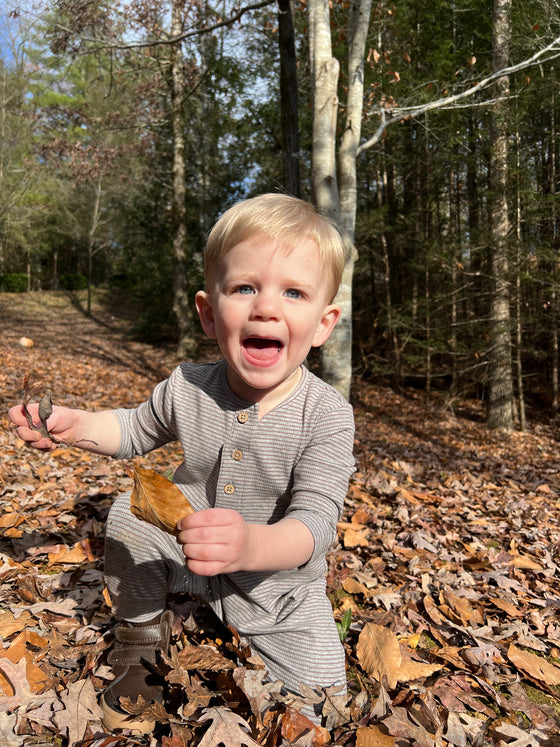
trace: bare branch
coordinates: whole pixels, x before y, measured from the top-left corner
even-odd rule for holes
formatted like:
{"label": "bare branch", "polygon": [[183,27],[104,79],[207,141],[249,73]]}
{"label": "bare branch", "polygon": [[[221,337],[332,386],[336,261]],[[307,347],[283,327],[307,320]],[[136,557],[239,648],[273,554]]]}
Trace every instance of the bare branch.
{"label": "bare branch", "polygon": [[[127,42],[117,43],[107,40],[89,37],[83,37],[80,39],[84,42],[97,45],[94,49],[88,49],[89,52],[101,49],[106,50],[141,49],[164,45],[172,45],[190,38],[213,32],[217,29],[232,25],[248,12],[273,4],[277,0],[260,0],[260,1],[243,7],[229,17],[212,25],[187,31],[181,34],[173,36],[160,37],[139,42]],[[56,23],[54,25],[63,31],[70,32],[70,30],[60,24]]]}
{"label": "bare branch", "polygon": [[494,72],[482,80],[457,94],[440,98],[422,105],[404,107],[394,106],[388,106],[379,109],[381,122],[373,136],[359,146],[357,155],[377,144],[380,140],[385,130],[391,125],[406,119],[416,118],[430,111],[449,108],[456,103],[472,96],[489,86],[499,78],[521,71],[530,67],[557,59],[560,55],[560,37],[556,37],[551,43],[539,50],[532,56],[518,63]]}

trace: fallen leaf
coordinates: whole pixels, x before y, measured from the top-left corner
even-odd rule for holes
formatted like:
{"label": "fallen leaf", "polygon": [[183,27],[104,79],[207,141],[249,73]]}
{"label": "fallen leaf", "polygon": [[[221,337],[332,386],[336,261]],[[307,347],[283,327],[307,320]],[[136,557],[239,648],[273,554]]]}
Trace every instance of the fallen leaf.
{"label": "fallen leaf", "polygon": [[533,678],[552,686],[560,685],[560,667],[551,663],[542,657],[523,650],[510,643],[507,654],[509,660],[523,672]]}
{"label": "fallen leaf", "polygon": [[211,720],[211,724],[200,742],[198,747],[215,747],[222,744],[226,747],[258,747],[258,743],[253,740],[243,728],[250,729],[249,725],[244,719],[227,708],[221,707],[212,707],[204,710],[202,714],[199,718],[200,722]]}
{"label": "fallen leaf", "polygon": [[60,699],[64,705],[64,709],[55,714],[54,721],[63,734],[67,736],[69,744],[73,745],[80,741],[84,735],[89,722],[100,723],[101,719],[101,710],[98,704],[96,694],[91,679],[87,678],[69,684],[67,689],[60,694]]}
{"label": "fallen leaf", "polygon": [[356,732],[356,747],[394,747],[396,744],[396,738],[381,731],[379,727],[375,725],[371,726],[358,728]]}

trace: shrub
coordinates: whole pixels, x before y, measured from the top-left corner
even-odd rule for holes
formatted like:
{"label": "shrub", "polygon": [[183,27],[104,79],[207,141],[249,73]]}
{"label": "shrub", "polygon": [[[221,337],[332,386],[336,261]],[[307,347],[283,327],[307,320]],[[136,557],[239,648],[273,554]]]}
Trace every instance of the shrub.
{"label": "shrub", "polygon": [[77,274],[72,274],[68,273],[60,276],[59,279],[59,284],[61,288],[72,291],[83,290],[87,288],[87,279],[85,276]]}
{"label": "shrub", "polygon": [[28,277],[26,273],[5,273],[0,276],[0,290],[13,293],[22,293],[28,291]]}

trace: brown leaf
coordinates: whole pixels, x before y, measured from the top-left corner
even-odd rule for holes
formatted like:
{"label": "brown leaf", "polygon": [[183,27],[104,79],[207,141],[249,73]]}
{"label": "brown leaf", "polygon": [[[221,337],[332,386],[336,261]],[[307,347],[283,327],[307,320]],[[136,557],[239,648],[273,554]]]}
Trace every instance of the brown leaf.
{"label": "brown leaf", "polygon": [[356,732],[356,747],[393,747],[396,743],[396,738],[382,732],[378,726],[359,727]]}
{"label": "brown leaf", "polygon": [[389,689],[393,689],[396,685],[402,657],[397,637],[393,632],[383,626],[368,622],[361,631],[356,649],[358,659],[363,669],[374,677],[377,681],[381,682],[386,675]]}
{"label": "brown leaf", "polygon": [[508,650],[507,656],[512,663],[522,671],[534,679],[541,681],[549,685],[560,685],[560,667],[554,665],[542,657],[523,650],[511,644]]}
{"label": "brown leaf", "polygon": [[10,637],[13,633],[18,632],[26,627],[34,624],[34,620],[28,612],[24,612],[17,618],[10,612],[6,610],[0,612],[0,636],[4,639]]}
{"label": "brown leaf", "polygon": [[322,747],[326,744],[325,737],[321,728],[317,726],[295,708],[288,707],[282,719],[281,733],[290,745],[297,745],[299,739],[304,739],[306,747]]}
{"label": "brown leaf", "polygon": [[194,513],[193,507],[177,486],[152,469],[136,468],[134,472],[134,485],[130,498],[131,511],[137,518],[147,522],[171,534],[178,536],[177,523],[184,516]]}
{"label": "brown leaf", "polygon": [[443,590],[443,595],[447,603],[452,609],[455,614],[460,618],[461,624],[465,627],[472,625],[483,625],[483,615],[480,609],[473,606],[468,600],[453,593],[448,587]]}
{"label": "brown leaf", "polygon": [[14,707],[20,707],[24,708],[31,703],[36,706],[43,702],[56,700],[56,696],[52,690],[38,695],[31,690],[27,679],[26,670],[26,663],[23,659],[16,664],[5,657],[0,657],[0,672],[9,684],[12,694],[4,695],[0,695],[0,713],[13,710]]}
{"label": "brown leaf", "polygon": [[234,669],[235,665],[231,660],[225,657],[221,653],[208,646],[201,645],[197,646],[185,646],[178,654],[178,662],[184,669],[189,670],[223,671],[229,669]]}
{"label": "brown leaf", "polygon": [[443,665],[437,664],[431,664],[427,662],[418,661],[413,659],[408,659],[403,657],[401,664],[398,671],[398,681],[403,682],[407,682],[427,677],[441,669]]}
{"label": "brown leaf", "polygon": [[68,736],[69,744],[73,745],[83,738],[88,722],[100,722],[101,716],[101,710],[98,705],[95,691],[91,679],[84,679],[69,684],[67,690],[60,694],[60,698],[66,708],[56,713],[54,719],[59,729]]}
{"label": "brown leaf", "polygon": [[428,676],[442,668],[440,664],[431,664],[403,657],[399,642],[395,634],[383,626],[372,623],[367,623],[361,632],[356,649],[358,659],[362,667],[378,681],[382,683],[382,678],[386,675],[389,689],[396,687],[397,681],[406,682]]}
{"label": "brown leaf", "polygon": [[213,707],[205,710],[199,721],[204,721],[211,720],[211,725],[200,742],[198,747],[214,747],[222,743],[227,747],[259,747],[256,743],[243,728],[249,729],[249,725],[242,717],[223,707]]}

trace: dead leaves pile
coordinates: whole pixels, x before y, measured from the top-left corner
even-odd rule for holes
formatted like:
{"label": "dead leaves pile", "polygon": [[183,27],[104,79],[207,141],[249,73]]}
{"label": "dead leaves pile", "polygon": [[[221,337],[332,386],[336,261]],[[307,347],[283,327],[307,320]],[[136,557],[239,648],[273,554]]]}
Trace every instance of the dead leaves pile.
{"label": "dead leaves pile", "polygon": [[[171,652],[157,665],[165,687],[165,702],[156,708],[157,728],[152,736],[104,733],[96,699],[111,677],[106,661],[114,624],[102,579],[103,525],[113,497],[133,486],[129,473],[138,464],[166,474],[181,457],[170,447],[136,463],[115,462],[67,448],[42,456],[22,447],[3,415],[0,436],[0,493],[2,500],[0,551],[0,743],[7,747],[140,745],[145,747],[292,746],[330,745],[440,747],[478,745],[525,747],[560,744],[560,600],[557,565],[560,449],[554,428],[534,423],[529,433],[506,437],[490,433],[477,421],[478,403],[464,403],[470,410],[459,417],[434,405],[428,409],[416,393],[399,396],[389,390],[355,382],[358,472],[352,483],[336,546],[329,558],[328,587],[347,653],[349,694],[306,690],[298,701],[286,694],[280,683],[268,683],[261,664],[235,635],[193,600],[176,599]],[[29,328],[8,311],[0,294],[2,323],[0,394],[3,414],[20,397],[21,372],[32,368],[52,390],[57,402],[86,407],[128,406],[141,399],[174,363],[172,354],[130,343],[109,320],[87,320],[65,306],[49,316],[45,308]],[[323,726],[315,728],[298,710],[312,704],[322,708]],[[78,348],[70,349],[68,333],[53,334],[61,318],[72,324]],[[14,344],[24,334],[37,341],[27,350]],[[145,707],[142,703],[128,703],[131,714]],[[49,329],[48,337],[36,333],[41,322]]]}

